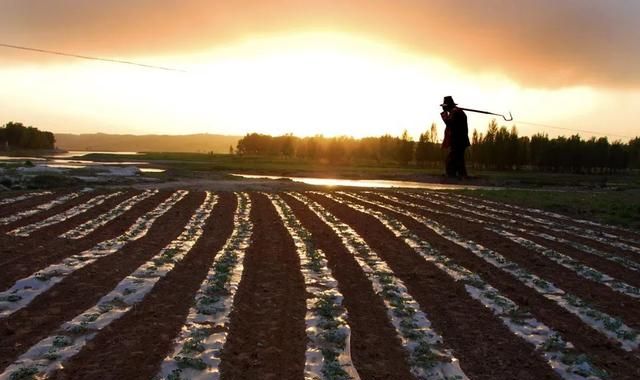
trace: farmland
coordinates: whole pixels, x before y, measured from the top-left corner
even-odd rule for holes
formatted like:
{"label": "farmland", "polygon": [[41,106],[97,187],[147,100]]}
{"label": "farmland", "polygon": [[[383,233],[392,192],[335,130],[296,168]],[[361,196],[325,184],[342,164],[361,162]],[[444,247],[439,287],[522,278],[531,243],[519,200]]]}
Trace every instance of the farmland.
{"label": "farmland", "polygon": [[229,192],[122,188],[37,191],[0,195],[0,380],[40,378],[63,379],[484,379],[640,379],[640,232],[523,206],[476,198],[471,195],[436,191],[361,191]]}

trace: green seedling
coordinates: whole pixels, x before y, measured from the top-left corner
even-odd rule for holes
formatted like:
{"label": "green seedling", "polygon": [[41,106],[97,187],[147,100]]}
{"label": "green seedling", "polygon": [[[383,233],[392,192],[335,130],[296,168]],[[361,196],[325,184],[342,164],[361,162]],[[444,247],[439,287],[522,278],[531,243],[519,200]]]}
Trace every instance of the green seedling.
{"label": "green seedling", "polygon": [[39,372],[38,368],[34,366],[30,366],[32,367],[23,367],[11,373],[10,377],[8,378],[11,380],[30,380],[35,378],[33,377],[39,373]]}

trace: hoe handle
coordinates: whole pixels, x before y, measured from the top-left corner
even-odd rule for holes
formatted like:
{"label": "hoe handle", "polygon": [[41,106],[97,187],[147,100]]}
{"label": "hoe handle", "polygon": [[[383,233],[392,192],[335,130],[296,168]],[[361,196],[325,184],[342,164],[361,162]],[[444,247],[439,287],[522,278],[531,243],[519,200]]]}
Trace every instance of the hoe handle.
{"label": "hoe handle", "polygon": [[513,119],[511,112],[509,112],[509,116],[508,119],[505,115],[491,112],[480,110],[472,109],[468,108],[458,107],[459,109],[467,111],[474,112],[478,113],[485,114],[493,115],[502,117],[505,121],[512,121]]}

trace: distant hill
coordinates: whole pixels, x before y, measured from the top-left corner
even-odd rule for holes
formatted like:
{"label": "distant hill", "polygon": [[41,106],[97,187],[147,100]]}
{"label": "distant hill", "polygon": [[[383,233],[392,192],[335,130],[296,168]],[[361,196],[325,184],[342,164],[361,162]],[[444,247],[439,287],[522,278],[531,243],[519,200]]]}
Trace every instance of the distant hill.
{"label": "distant hill", "polygon": [[120,135],[99,133],[95,134],[75,134],[55,133],[56,147],[66,150],[113,151],[154,152],[201,152],[228,153],[230,145],[235,149],[238,142],[243,136],[236,136],[205,134],[181,135]]}

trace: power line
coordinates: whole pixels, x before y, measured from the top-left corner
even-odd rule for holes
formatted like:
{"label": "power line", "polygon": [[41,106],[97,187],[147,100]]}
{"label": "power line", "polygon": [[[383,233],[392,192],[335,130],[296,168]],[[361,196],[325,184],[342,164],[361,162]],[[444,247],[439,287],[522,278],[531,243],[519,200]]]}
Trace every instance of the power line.
{"label": "power line", "polygon": [[563,130],[574,132],[579,132],[597,135],[619,137],[631,139],[634,137],[624,135],[620,135],[609,133],[605,133],[586,130],[568,128],[550,125],[530,122],[524,121],[514,121],[514,124],[524,124],[528,125],[554,129]]}
{"label": "power line", "polygon": [[186,72],[185,70],[168,67],[146,64],[130,61],[96,57],[62,52],[58,51],[49,50],[15,45],[0,43],[0,47],[22,50],[54,55],[70,57],[89,60],[99,61],[122,64],[132,65],[145,68],[161,70],[167,71],[182,72]]}

